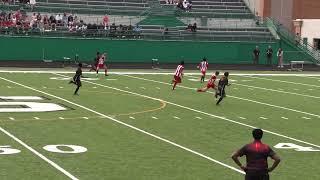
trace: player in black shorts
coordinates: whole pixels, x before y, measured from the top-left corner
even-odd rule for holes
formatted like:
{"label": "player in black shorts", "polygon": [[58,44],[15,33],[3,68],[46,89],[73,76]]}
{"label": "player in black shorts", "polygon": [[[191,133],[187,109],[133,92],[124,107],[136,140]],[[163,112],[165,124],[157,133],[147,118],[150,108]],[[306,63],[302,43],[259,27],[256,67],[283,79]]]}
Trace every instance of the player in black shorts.
{"label": "player in black shorts", "polygon": [[[245,180],[268,180],[270,179],[269,174],[269,172],[273,171],[278,165],[280,162],[280,157],[266,144],[262,143],[261,138],[262,140],[263,132],[261,129],[253,129],[252,133],[254,140],[253,142],[246,145],[234,153],[232,154],[232,158],[237,165],[246,173],[245,178]],[[238,158],[244,156],[246,156],[246,166],[242,165]],[[269,168],[268,165],[268,157],[272,158],[274,161],[273,165]]]}
{"label": "player in black shorts", "polygon": [[225,72],[223,77],[221,77],[221,79],[219,81],[218,85],[218,89],[215,95],[215,96],[217,99],[219,95],[220,97],[218,101],[217,101],[216,105],[220,105],[219,104],[223,99],[225,96],[226,98],[225,87],[231,85],[228,82],[228,80],[229,72]]}
{"label": "player in black shorts", "polygon": [[69,84],[73,83],[73,84],[77,85],[77,87],[74,93],[74,95],[78,95],[78,91],[79,89],[82,85],[81,81],[81,77],[83,77],[82,74],[82,63],[80,63],[78,64],[78,68],[76,72],[76,73],[73,78],[72,81],[69,82]]}

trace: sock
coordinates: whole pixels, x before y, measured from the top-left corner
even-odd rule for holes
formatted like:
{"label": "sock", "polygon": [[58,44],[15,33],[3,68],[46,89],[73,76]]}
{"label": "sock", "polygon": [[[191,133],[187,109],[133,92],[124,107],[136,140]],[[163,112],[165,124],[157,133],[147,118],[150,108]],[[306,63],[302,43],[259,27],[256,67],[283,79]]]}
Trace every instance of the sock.
{"label": "sock", "polygon": [[74,94],[77,94],[80,87],[81,86],[77,86],[76,90],[75,90]]}
{"label": "sock", "polygon": [[178,83],[174,82],[173,89],[174,90],[177,84]]}
{"label": "sock", "polygon": [[222,101],[223,97],[222,95],[217,102],[216,105],[220,105],[218,104]]}

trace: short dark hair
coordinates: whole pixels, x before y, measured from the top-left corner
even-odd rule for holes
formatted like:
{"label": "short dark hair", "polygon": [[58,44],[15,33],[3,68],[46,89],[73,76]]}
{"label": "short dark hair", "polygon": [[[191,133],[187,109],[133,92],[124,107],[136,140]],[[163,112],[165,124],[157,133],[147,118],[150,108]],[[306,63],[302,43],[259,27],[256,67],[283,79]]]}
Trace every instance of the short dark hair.
{"label": "short dark hair", "polygon": [[217,71],[216,70],[215,75],[219,75],[220,73],[221,72]]}
{"label": "short dark hair", "polygon": [[204,56],[203,61],[207,61],[207,58],[205,57]]}
{"label": "short dark hair", "polygon": [[81,67],[82,67],[82,63],[79,63],[78,66]]}
{"label": "short dark hair", "polygon": [[179,64],[184,65],[184,61],[180,61],[182,62]]}
{"label": "short dark hair", "polygon": [[224,76],[228,77],[229,76],[229,72],[225,72],[224,75]]}
{"label": "short dark hair", "polygon": [[253,138],[256,140],[261,140],[262,136],[263,136],[263,132],[262,129],[254,129],[252,132]]}

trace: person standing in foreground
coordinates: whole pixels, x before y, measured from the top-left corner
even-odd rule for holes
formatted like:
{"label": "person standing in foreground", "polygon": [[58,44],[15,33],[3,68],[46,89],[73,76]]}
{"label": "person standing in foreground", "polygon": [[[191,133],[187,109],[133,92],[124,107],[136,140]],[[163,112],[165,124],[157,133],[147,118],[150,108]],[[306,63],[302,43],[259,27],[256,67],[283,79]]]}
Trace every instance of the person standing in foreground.
{"label": "person standing in foreground", "polygon": [[177,66],[177,68],[175,72],[174,79],[172,81],[173,85],[172,90],[175,90],[176,85],[179,83],[181,83],[181,80],[183,76],[184,65],[184,61],[180,61],[182,62]]}
{"label": "person standing in foreground", "polygon": [[225,87],[231,85],[228,82],[228,80],[229,72],[225,72],[223,77],[220,78],[218,85],[218,90],[215,95],[216,99],[219,95],[220,97],[218,101],[217,101],[216,105],[220,105],[219,104],[223,99],[224,98],[226,97],[225,88]]}
{"label": "person standing in foreground", "polygon": [[208,63],[206,58],[203,58],[203,59],[197,67],[201,72],[202,73],[200,81],[202,84],[205,80],[206,72],[208,68]]}
{"label": "person standing in foreground", "polygon": [[78,68],[76,72],[76,73],[73,78],[72,81],[69,82],[69,84],[73,83],[73,84],[77,85],[77,87],[74,93],[74,95],[78,95],[79,88],[82,86],[81,79],[82,76],[83,78],[82,73],[82,63],[80,63],[78,64]]}
{"label": "person standing in foreground", "polygon": [[[252,133],[254,140],[253,142],[244,146],[239,150],[233,153],[231,157],[238,166],[246,173],[245,178],[245,180],[269,180],[269,172],[271,172],[277,167],[280,162],[281,161],[279,156],[267,145],[262,143],[261,138],[262,140],[263,132],[261,129],[253,129]],[[239,160],[239,157],[241,157],[245,155],[246,157],[246,162],[247,162],[246,166],[243,166]],[[274,161],[273,165],[269,168],[268,167],[268,160],[267,162],[268,157],[272,158]]]}
{"label": "person standing in foreground", "polygon": [[271,46],[269,46],[266,52],[267,60],[267,65],[273,66],[272,65],[272,60],[273,54],[273,50]]}

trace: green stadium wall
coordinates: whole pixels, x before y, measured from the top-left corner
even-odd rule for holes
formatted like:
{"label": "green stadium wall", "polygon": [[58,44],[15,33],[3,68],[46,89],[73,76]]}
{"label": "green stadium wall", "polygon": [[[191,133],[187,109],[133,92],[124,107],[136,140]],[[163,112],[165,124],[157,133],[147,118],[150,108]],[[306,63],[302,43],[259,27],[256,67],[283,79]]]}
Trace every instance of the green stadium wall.
{"label": "green stadium wall", "polygon": [[[63,60],[63,57],[69,57],[73,59],[77,53],[82,62],[91,62],[97,51],[102,52],[107,52],[109,57],[109,62],[120,63],[120,62],[135,63],[150,63],[153,58],[159,59],[160,63],[176,63],[181,60],[184,60],[188,63],[197,63],[203,57],[207,57],[211,63],[232,64],[248,64],[252,63],[252,51],[258,44],[262,52],[260,60],[261,63],[266,62],[265,51],[270,44],[276,52],[281,43],[284,50],[294,50],[289,44],[277,42],[270,43],[244,42],[206,42],[166,41],[129,40],[83,39],[55,38],[33,37],[0,37],[0,60],[19,61],[42,61],[43,59],[56,61]],[[273,61],[276,62],[276,56]],[[300,60],[302,58],[294,57]]]}

